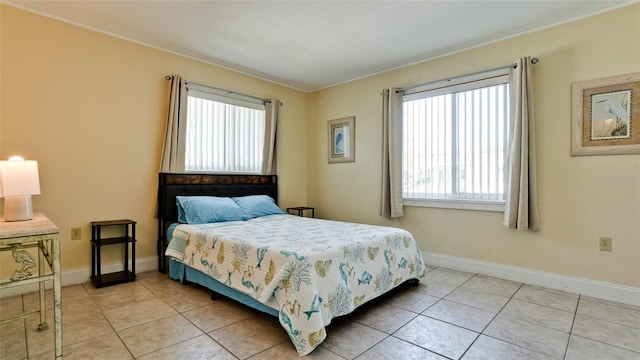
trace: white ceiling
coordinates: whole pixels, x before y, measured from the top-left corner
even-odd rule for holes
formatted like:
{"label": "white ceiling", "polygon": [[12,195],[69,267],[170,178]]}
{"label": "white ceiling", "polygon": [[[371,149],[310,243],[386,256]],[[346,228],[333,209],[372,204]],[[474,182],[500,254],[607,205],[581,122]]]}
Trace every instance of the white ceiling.
{"label": "white ceiling", "polygon": [[551,1],[529,0],[491,1],[486,0],[430,1],[207,1],[166,0],[158,1],[141,0],[125,1],[55,1],[5,0],[10,5],[82,26],[212,63],[304,91],[310,91],[441,56],[519,34],[577,19],[637,2],[633,0],[571,0]]}

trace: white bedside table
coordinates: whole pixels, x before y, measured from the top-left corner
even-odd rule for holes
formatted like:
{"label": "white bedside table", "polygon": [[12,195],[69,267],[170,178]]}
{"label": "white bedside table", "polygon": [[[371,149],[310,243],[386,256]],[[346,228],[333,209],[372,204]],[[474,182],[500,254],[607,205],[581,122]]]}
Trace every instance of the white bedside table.
{"label": "white bedside table", "polygon": [[[21,268],[15,270],[10,279],[0,279],[0,289],[35,283],[39,283],[40,310],[33,313],[10,319],[5,319],[0,322],[6,322],[27,317],[39,312],[40,316],[40,324],[37,330],[42,331],[48,329],[48,325],[46,321],[45,281],[52,280],[54,297],[54,318],[55,360],[63,359],[62,349],[61,288],[59,230],[51,221],[42,214],[36,213],[31,221],[6,222],[3,218],[0,218],[0,251],[11,251],[14,259]],[[37,248],[38,258],[37,263],[25,249]],[[31,274],[30,269],[37,266],[38,274]],[[45,262],[49,265],[50,272],[45,272]]]}

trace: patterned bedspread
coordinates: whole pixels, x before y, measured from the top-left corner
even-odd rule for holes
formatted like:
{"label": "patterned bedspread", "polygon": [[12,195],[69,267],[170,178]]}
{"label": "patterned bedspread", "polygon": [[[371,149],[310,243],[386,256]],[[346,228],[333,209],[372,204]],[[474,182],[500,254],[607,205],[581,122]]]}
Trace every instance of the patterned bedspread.
{"label": "patterned bedspread", "polygon": [[176,228],[166,254],[263,303],[274,296],[279,307],[279,321],[288,334],[300,355],[307,355],[326,338],[325,326],[335,317],[347,314],[365,302],[385,293],[408,279],[423,278],[425,268],[420,250],[409,232],[396,228],[314,219],[290,215],[271,215],[250,220],[196,225],[181,225]]}

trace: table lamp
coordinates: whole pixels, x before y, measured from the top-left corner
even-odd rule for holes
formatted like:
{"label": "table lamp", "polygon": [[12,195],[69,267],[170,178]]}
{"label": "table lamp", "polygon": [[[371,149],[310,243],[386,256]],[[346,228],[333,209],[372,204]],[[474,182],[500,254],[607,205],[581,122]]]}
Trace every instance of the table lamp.
{"label": "table lamp", "polygon": [[33,209],[31,195],[40,195],[40,189],[38,169],[37,161],[29,160],[25,160],[20,157],[13,157],[6,161],[0,161],[0,197],[4,197],[4,221],[18,221],[31,220],[33,217]]}

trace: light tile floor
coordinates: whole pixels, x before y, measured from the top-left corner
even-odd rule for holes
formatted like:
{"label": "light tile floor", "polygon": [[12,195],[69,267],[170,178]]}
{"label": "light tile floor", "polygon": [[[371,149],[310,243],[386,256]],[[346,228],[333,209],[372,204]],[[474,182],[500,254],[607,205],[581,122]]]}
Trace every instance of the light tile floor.
{"label": "light tile floor", "polygon": [[[640,360],[640,308],[524,284],[442,268],[429,268],[429,273],[418,285],[405,287],[358,310],[349,316],[334,320],[327,330],[328,338],[308,357],[317,359],[555,359]],[[211,301],[208,290],[192,285],[183,285],[157,272],[140,273],[137,282],[96,289],[90,283],[62,288],[64,359],[298,359],[297,354],[283,329],[271,318],[226,299]],[[43,332],[36,331],[38,320],[37,316],[0,325],[0,359],[53,359],[53,337],[51,329]],[[38,309],[37,293],[0,299],[0,318],[6,318]],[[47,304],[53,303],[49,292]]]}

